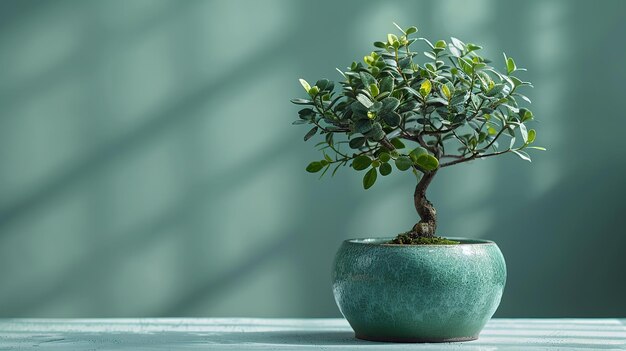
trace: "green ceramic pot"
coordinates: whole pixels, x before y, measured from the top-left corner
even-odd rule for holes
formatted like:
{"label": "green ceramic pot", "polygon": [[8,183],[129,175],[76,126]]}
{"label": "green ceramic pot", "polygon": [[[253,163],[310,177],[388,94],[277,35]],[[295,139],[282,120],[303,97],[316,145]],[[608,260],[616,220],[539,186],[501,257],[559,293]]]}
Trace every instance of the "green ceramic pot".
{"label": "green ceramic pot", "polygon": [[344,241],[335,258],[332,275],[334,297],[341,312],[353,328],[357,338],[376,341],[411,342],[443,342],[475,340],[484,326],[497,309],[505,286],[506,268],[503,256],[497,245],[492,241],[461,238],[450,238],[462,242],[457,245],[395,245],[387,244],[392,238],[356,239]]}

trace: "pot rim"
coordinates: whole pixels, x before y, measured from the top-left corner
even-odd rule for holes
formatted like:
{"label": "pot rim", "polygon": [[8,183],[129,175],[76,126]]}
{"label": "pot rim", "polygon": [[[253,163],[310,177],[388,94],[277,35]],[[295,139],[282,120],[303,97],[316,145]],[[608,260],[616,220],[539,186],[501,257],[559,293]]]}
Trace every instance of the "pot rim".
{"label": "pot rim", "polygon": [[371,238],[353,238],[342,241],[347,244],[390,247],[409,248],[429,247],[430,248],[434,247],[443,248],[452,248],[462,246],[489,245],[497,245],[494,241],[482,239],[459,237],[443,237],[452,240],[460,241],[460,244],[443,245],[439,244],[426,244],[416,245],[394,244],[387,243],[395,237],[378,237],[374,238],[370,237]]}

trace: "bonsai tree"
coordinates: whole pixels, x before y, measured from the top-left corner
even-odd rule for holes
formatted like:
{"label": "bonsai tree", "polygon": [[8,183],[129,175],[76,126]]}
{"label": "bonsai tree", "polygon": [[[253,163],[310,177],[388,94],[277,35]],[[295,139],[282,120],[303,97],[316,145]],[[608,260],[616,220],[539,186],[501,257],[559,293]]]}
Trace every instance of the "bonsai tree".
{"label": "bonsai tree", "polygon": [[[409,38],[418,30],[414,27],[403,29],[397,25],[401,35],[388,34],[386,41],[374,42],[375,50],[363,58],[363,62],[353,62],[346,72],[337,69],[343,77],[338,93],[332,80],[320,79],[312,86],[303,79],[299,79],[309,97],[293,99],[292,103],[304,106],[294,124],[310,124],[310,128],[304,137],[305,142],[319,133],[325,138],[315,145],[322,151],[322,159],[309,163],[305,170],[312,173],[322,172],[320,178],[330,170],[333,177],[339,168],[348,165],[357,171],[366,171],[363,177],[363,185],[366,190],[374,185],[379,175],[386,176],[392,173],[394,167],[401,172],[411,170],[417,180],[413,195],[415,208],[420,218],[410,231],[397,236],[392,242],[398,244],[450,244],[454,242],[436,236],[437,212],[434,206],[426,197],[427,189],[441,169],[471,161],[511,153],[527,161],[531,160],[525,150],[545,148],[532,145],[536,136],[535,130],[527,128],[526,123],[533,121],[533,113],[519,103],[531,101],[519,92],[523,88],[533,86],[515,75],[523,69],[517,67],[515,61],[504,53],[504,70],[500,71],[492,66],[491,61],[479,55],[480,46],[452,38],[450,43],[440,40],[433,43],[424,38]],[[423,55],[409,48],[418,40],[429,46]],[[424,62],[418,62],[418,58],[425,58]]]}

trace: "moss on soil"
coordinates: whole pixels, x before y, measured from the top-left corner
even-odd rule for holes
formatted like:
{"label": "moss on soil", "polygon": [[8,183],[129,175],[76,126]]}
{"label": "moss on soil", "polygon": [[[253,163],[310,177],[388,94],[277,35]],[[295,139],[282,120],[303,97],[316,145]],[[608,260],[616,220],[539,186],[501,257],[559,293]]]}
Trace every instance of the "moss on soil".
{"label": "moss on soil", "polygon": [[400,234],[394,239],[389,244],[412,245],[455,245],[461,243],[458,241],[451,240],[441,237],[417,237],[409,232]]}

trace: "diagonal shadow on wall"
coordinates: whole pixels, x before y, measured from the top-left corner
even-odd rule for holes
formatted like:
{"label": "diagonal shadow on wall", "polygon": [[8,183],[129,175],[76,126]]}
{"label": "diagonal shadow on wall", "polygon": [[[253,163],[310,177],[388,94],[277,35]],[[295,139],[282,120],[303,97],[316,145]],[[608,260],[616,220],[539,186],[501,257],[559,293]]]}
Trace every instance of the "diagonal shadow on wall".
{"label": "diagonal shadow on wall", "polygon": [[[19,200],[0,209],[0,231],[12,222],[21,218],[30,212],[47,204],[66,191],[74,184],[96,174],[119,155],[140,147],[144,147],[156,137],[178,124],[189,122],[195,119],[202,118],[193,112],[210,101],[210,99],[219,96],[218,92],[236,88],[242,78],[252,79],[264,73],[264,71],[258,69],[253,63],[259,60],[268,62],[272,62],[276,51],[286,46],[296,38],[293,33],[263,47],[263,49],[234,70],[224,73],[222,78],[208,83],[179,100],[173,105],[165,107],[156,115],[145,119],[151,121],[115,139],[105,146],[68,169],[60,175],[48,181],[30,194]],[[4,230],[4,235],[10,233]]]}

